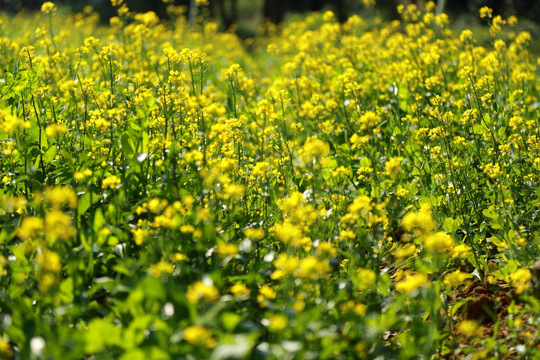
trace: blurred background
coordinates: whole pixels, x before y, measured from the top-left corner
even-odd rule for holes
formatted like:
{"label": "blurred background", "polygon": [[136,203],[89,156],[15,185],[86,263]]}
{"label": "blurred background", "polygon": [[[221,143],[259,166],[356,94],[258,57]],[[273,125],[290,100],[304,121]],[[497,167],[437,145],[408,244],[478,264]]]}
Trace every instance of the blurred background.
{"label": "blurred background", "polygon": [[[260,24],[266,19],[274,23],[280,23],[294,16],[312,11],[333,10],[339,21],[345,21],[351,14],[358,14],[362,16],[376,16],[386,20],[398,18],[396,10],[397,5],[414,3],[421,8],[427,0],[379,0],[372,6],[366,7],[364,3],[373,3],[373,0],[207,0],[208,4],[206,13],[218,22],[222,30],[233,28],[241,37],[247,37],[255,33]],[[469,26],[479,24],[478,10],[483,6],[490,6],[496,14],[506,17],[513,15],[517,16],[519,20],[532,28],[533,37],[540,24],[540,0],[435,0],[439,9],[443,9],[454,22],[460,22]],[[55,4],[69,7],[76,12],[82,11],[86,5],[92,6],[99,14],[102,22],[107,23],[110,18],[115,15],[115,10],[111,5],[110,0],[54,0]],[[161,17],[166,17],[166,10],[167,4],[159,0],[152,1],[146,0],[124,0],[131,10],[139,12],[154,11]],[[0,10],[11,12],[39,10],[43,0],[0,0]],[[169,0],[176,5],[185,5],[187,9],[194,4],[196,0]]]}

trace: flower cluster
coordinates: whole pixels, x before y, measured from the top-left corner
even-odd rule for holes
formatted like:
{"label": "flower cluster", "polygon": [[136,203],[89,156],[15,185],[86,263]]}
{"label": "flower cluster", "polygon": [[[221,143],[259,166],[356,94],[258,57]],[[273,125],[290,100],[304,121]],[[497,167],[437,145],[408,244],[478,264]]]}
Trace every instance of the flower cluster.
{"label": "flower cluster", "polygon": [[278,27],[267,24],[255,38],[243,41],[206,17],[207,1],[196,1],[198,19],[186,19],[186,8],[169,3],[167,22],[152,12],[136,13],[123,0],[114,0],[116,14],[105,27],[90,7],[75,15],[46,1],[36,14],[0,15],[2,68],[0,78],[0,317],[0,356],[20,358],[270,358],[461,358],[479,349],[489,356],[539,357],[538,303],[533,296],[540,288],[538,273],[531,265],[540,257],[538,221],[540,162],[538,61],[528,47],[536,40],[513,17],[505,19],[484,6],[478,16],[489,25],[484,29],[455,31],[447,15],[435,12],[435,4],[399,6],[400,19],[390,22],[354,15],[341,25],[332,12],[316,13]]}

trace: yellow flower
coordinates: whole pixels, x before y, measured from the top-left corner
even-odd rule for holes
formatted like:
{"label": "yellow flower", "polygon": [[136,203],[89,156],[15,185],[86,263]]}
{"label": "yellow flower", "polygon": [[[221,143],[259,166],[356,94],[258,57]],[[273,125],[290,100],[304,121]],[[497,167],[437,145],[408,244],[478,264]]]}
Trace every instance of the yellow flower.
{"label": "yellow flower", "polygon": [[307,203],[302,193],[298,192],[292,192],[287,198],[281,199],[277,201],[280,209],[283,213],[284,218],[291,222],[295,224],[302,224],[309,225],[315,222],[317,218],[317,213],[313,205]]}
{"label": "yellow flower", "polygon": [[476,321],[472,320],[462,320],[458,325],[458,332],[462,334],[467,337],[475,337],[482,336],[483,332],[483,329]]}
{"label": "yellow flower", "polygon": [[352,146],[352,149],[357,149],[361,147],[361,145],[366,143],[370,140],[371,136],[369,135],[360,136],[355,133],[350,138],[350,142]]}
{"label": "yellow flower", "polygon": [[151,212],[155,214],[159,213],[168,206],[168,201],[165,199],[153,198],[143,205],[143,206],[147,205],[146,206]]}
{"label": "yellow flower", "polygon": [[398,174],[402,172],[401,163],[404,159],[401,157],[393,157],[389,159],[388,159],[385,164],[385,173],[393,178],[395,178]]}
{"label": "yellow flower", "polygon": [[259,294],[257,297],[257,301],[262,304],[266,302],[268,300],[272,300],[276,298],[277,296],[276,292],[270,287],[268,285],[264,284],[259,290]]}
{"label": "yellow flower", "polygon": [[92,170],[88,169],[83,169],[85,170],[75,172],[73,176],[75,180],[80,181],[81,181],[89,177],[93,174]]}
{"label": "yellow flower", "polygon": [[0,357],[6,359],[11,359],[13,356],[13,352],[10,344],[9,339],[4,336],[0,337]]}
{"label": "yellow flower", "polygon": [[193,225],[183,225],[181,226],[180,227],[180,232],[184,234],[194,233],[196,229]]}
{"label": "yellow flower", "polygon": [[272,315],[269,320],[268,328],[272,331],[276,332],[285,329],[288,324],[288,320],[286,316],[279,314],[275,314],[277,315]]}
{"label": "yellow flower", "polygon": [[72,220],[71,216],[59,210],[54,210],[45,214],[45,223],[44,232],[47,237],[53,242],[59,239],[68,239],[76,235],[76,231],[72,224]]}
{"label": "yellow flower", "polygon": [[472,255],[471,247],[465,244],[461,244],[454,246],[454,248],[452,250],[452,258],[463,257],[467,257]]}
{"label": "yellow flower", "polygon": [[133,235],[134,240],[137,245],[142,245],[148,236],[149,233],[148,230],[142,229],[138,228],[140,229],[132,229],[131,231]]}
{"label": "yellow flower", "polygon": [[39,278],[38,287],[40,291],[45,292],[55,285],[57,279],[53,274],[49,273],[47,273],[39,275]]}
{"label": "yellow flower", "polygon": [[483,171],[492,179],[498,178],[499,177],[503,174],[499,164],[498,163],[494,164],[490,163],[483,166]]}
{"label": "yellow flower", "polygon": [[297,274],[299,278],[305,278],[315,280],[323,278],[330,270],[330,265],[328,259],[322,259],[314,256],[310,256],[305,258],[300,261],[299,268]]}
{"label": "yellow flower", "polygon": [[54,3],[49,1],[45,2],[44,2],[41,7],[41,12],[44,13],[51,13],[56,11],[56,7]]}
{"label": "yellow flower", "polygon": [[282,242],[286,244],[290,244],[295,247],[303,247],[307,251],[312,247],[312,242],[310,238],[303,235],[302,226],[294,225],[289,222],[286,222],[282,224],[276,224],[270,229]]}
{"label": "yellow flower", "polygon": [[415,245],[413,244],[409,244],[407,245],[399,248],[395,251],[394,256],[399,259],[408,257],[415,254],[417,249]]}
{"label": "yellow flower", "polygon": [[217,345],[217,341],[213,338],[210,330],[202,326],[197,325],[187,327],[184,331],[184,339],[191,344],[197,346],[204,346],[208,348],[212,348]]}
{"label": "yellow flower", "polygon": [[371,111],[367,111],[363,114],[362,114],[358,120],[360,127],[361,130],[365,130],[372,127],[376,126],[380,119],[379,115]]}
{"label": "yellow flower", "polygon": [[376,282],[376,274],[374,270],[365,268],[360,268],[356,270],[355,279],[355,283],[356,287],[360,290],[366,290],[372,288],[372,287]]}
{"label": "yellow flower", "polygon": [[514,285],[516,293],[521,294],[529,288],[532,277],[530,270],[523,268],[518,269],[508,276],[508,281]]}
{"label": "yellow flower", "polygon": [[223,188],[223,192],[222,197],[224,199],[230,199],[234,201],[240,201],[244,195],[245,191],[245,187],[243,185],[237,184],[225,184]]}
{"label": "yellow flower", "polygon": [[421,287],[430,287],[431,283],[426,275],[419,272],[415,274],[407,274],[404,279],[395,285],[396,290],[399,292],[408,294],[416,290]]}
{"label": "yellow flower", "polygon": [[116,175],[113,175],[103,179],[102,184],[102,188],[105,189],[109,188],[112,190],[116,189],[119,185],[120,185],[121,181]]}
{"label": "yellow flower", "polygon": [[159,277],[164,274],[171,274],[174,270],[174,266],[170,263],[164,261],[160,261],[159,263],[153,264],[149,266],[149,271],[151,275],[155,277]]}
{"label": "yellow flower", "polygon": [[74,190],[70,187],[66,185],[63,185],[52,188],[53,187],[47,187],[44,192],[45,199],[53,208],[57,210],[61,209],[63,205],[67,205],[73,209],[77,207],[78,198]]}
{"label": "yellow flower", "polygon": [[486,6],[483,6],[479,11],[481,19],[482,18],[491,18],[493,13],[493,10],[490,8]]}
{"label": "yellow flower", "polygon": [[471,274],[465,273],[459,270],[456,270],[453,272],[445,275],[444,278],[443,282],[450,288],[456,288],[463,285],[467,285],[471,282],[470,281],[466,281],[472,277],[472,275]]}
{"label": "yellow flower", "polygon": [[187,291],[186,295],[188,299],[191,303],[198,303],[202,299],[213,302],[217,301],[219,298],[219,291],[214,285],[210,284],[208,285],[200,281],[193,284]]}
{"label": "yellow flower", "polygon": [[223,241],[219,241],[217,245],[216,251],[220,257],[234,256],[238,254],[238,247],[236,244],[228,243]]}
{"label": "yellow flower", "polygon": [[[28,128],[30,123],[23,120],[17,117],[2,109],[0,109],[0,130],[1,130],[10,135],[21,129]],[[22,49],[21,52],[22,54]]]}
{"label": "yellow flower", "polygon": [[259,177],[262,179],[264,179],[268,176],[269,172],[269,168],[270,164],[266,161],[260,161],[262,162],[257,162],[254,166],[251,172],[252,177],[256,178]]}
{"label": "yellow flower", "polygon": [[68,128],[63,124],[53,124],[49,126],[48,126],[45,131],[47,136],[50,137],[55,138],[59,135],[65,134],[67,132]]}
{"label": "yellow flower", "polygon": [[420,236],[428,233],[432,231],[437,225],[432,216],[431,209],[429,205],[423,204],[418,212],[410,212],[405,215],[402,220],[402,224],[405,229],[406,230],[413,233],[416,236]]}
{"label": "yellow flower", "polygon": [[454,242],[453,238],[449,235],[443,232],[438,232],[426,235],[422,239],[424,245],[424,249],[429,252],[436,253],[440,253],[449,250],[454,246]]}
{"label": "yellow flower", "polygon": [[465,42],[469,41],[473,39],[473,34],[471,30],[467,29],[466,29],[462,31],[460,35],[460,41]]}
{"label": "yellow flower", "polygon": [[60,257],[56,252],[46,249],[42,249],[36,257],[36,263],[39,264],[43,271],[54,273],[59,273],[62,267]]}
{"label": "yellow flower", "polygon": [[287,274],[291,274],[295,273],[299,266],[300,262],[298,258],[294,256],[290,256],[286,254],[280,254],[279,256],[273,263],[276,268],[282,271],[283,271],[284,275]]}
{"label": "yellow flower", "polygon": [[249,239],[252,240],[258,241],[263,239],[265,235],[265,233],[264,229],[260,228],[248,228],[243,231],[245,236]]}
{"label": "yellow flower", "polygon": [[335,247],[332,243],[328,242],[323,242],[319,243],[316,249],[316,254],[320,256],[322,255],[326,255],[332,257],[336,257],[337,255],[337,251]]}
{"label": "yellow flower", "polygon": [[232,292],[234,296],[239,297],[245,297],[250,295],[251,291],[247,288],[245,284],[241,283],[237,283],[230,288],[231,294]]}
{"label": "yellow flower", "polygon": [[37,275],[39,291],[46,292],[57,283],[58,278],[57,274],[60,272],[62,267],[60,257],[58,254],[45,248],[46,249],[40,249],[36,257],[36,263],[38,266],[38,273]]}
{"label": "yellow flower", "polygon": [[330,151],[329,145],[325,142],[315,137],[311,137],[307,139],[299,153],[299,157],[306,163],[312,163],[317,157],[322,156],[328,155]]}
{"label": "yellow flower", "polygon": [[33,216],[24,218],[19,226],[16,231],[17,236],[24,238],[33,238],[39,235],[43,229],[44,224],[43,219]]}
{"label": "yellow flower", "polygon": [[374,208],[371,204],[371,200],[368,196],[362,195],[355,198],[348,208],[348,212],[351,213],[359,215],[364,215],[366,214]]}
{"label": "yellow flower", "polygon": [[179,262],[183,261],[187,259],[187,256],[185,254],[178,252],[177,252],[170,256],[171,261],[175,262]]}

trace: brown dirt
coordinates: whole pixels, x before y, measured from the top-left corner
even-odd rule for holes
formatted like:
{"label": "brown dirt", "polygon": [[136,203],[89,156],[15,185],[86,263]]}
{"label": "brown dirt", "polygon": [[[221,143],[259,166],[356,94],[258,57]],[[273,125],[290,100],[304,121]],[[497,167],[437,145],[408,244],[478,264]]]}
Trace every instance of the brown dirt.
{"label": "brown dirt", "polygon": [[[508,307],[511,301],[511,294],[504,291],[495,284],[491,290],[477,284],[472,284],[459,295],[458,298],[468,298],[470,299],[464,307],[464,311],[460,316],[466,319],[474,320],[481,324],[484,328],[484,337],[489,337],[493,336],[493,325],[498,321],[504,319],[508,316]],[[504,336],[504,329],[499,328],[498,337]]]}

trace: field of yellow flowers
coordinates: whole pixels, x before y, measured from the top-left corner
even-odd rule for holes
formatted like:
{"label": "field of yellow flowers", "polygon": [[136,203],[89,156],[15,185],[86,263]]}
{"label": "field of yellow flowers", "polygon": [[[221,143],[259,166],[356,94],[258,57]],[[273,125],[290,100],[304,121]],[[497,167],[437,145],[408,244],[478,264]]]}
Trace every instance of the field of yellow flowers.
{"label": "field of yellow flowers", "polygon": [[207,19],[188,25],[183,8],[170,6],[167,22],[152,13],[132,13],[122,1],[114,1],[119,14],[104,27],[91,9],[72,15],[47,1],[38,14],[0,15],[0,357],[21,359],[319,359],[540,358],[540,262],[540,190],[540,102],[539,59],[529,52],[530,33],[515,31],[516,17],[502,18],[483,7],[479,15],[489,26],[490,43],[480,43],[471,30],[452,31],[446,14],[435,14],[432,1],[421,10],[412,5],[399,9],[401,19],[389,23],[353,16],[340,25],[332,13],[314,14],[279,28],[267,25],[256,38],[244,42]]}

